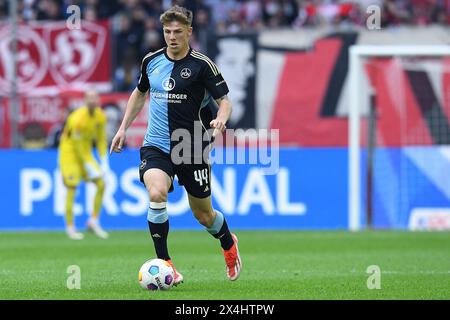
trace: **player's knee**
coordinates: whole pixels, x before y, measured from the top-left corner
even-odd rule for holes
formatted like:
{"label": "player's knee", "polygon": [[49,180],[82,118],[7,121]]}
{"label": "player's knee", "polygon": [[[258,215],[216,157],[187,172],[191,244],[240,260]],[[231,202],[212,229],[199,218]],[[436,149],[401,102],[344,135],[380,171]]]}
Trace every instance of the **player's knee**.
{"label": "player's knee", "polygon": [[77,189],[79,185],[79,183],[64,183],[64,186],[69,189]]}
{"label": "player's knee", "polygon": [[76,189],[79,185],[80,184],[80,180],[73,177],[74,176],[71,176],[67,177],[63,177],[63,182],[66,188]]}
{"label": "player's knee", "polygon": [[96,179],[95,182],[95,184],[97,188],[98,192],[104,192],[105,186],[104,180],[102,179]]}
{"label": "player's knee", "polygon": [[167,192],[161,188],[158,188],[154,187],[149,190],[150,200],[152,202],[160,203],[168,201],[167,200]]}

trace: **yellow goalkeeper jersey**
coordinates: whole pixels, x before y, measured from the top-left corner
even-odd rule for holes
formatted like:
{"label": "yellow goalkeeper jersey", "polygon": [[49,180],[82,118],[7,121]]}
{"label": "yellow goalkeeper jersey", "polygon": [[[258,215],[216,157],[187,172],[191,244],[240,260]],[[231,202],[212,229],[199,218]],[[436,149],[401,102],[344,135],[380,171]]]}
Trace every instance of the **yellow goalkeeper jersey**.
{"label": "yellow goalkeeper jersey", "polygon": [[80,165],[89,162],[95,161],[93,155],[93,147],[96,146],[100,157],[105,157],[107,153],[106,123],[107,119],[105,114],[100,107],[96,107],[92,113],[89,110],[87,106],[83,106],[72,112],[68,117],[61,137],[59,150],[60,161],[62,165],[66,162],[77,161]]}

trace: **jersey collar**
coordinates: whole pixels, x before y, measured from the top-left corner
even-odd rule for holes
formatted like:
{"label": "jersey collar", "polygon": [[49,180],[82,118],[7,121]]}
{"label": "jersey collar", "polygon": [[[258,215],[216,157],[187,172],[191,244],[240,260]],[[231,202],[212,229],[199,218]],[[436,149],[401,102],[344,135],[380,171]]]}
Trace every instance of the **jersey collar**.
{"label": "jersey collar", "polygon": [[189,57],[191,52],[192,52],[192,48],[190,46],[186,56],[181,59],[177,60],[172,59],[168,56],[167,51],[167,47],[164,47],[164,54],[166,58],[167,59],[172,62],[179,62],[183,61]]}

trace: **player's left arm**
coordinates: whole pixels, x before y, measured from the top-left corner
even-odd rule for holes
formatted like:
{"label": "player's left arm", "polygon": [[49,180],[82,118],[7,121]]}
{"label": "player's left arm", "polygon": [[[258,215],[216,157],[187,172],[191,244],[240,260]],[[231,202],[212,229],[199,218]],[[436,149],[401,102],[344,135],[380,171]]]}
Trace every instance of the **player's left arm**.
{"label": "player's left arm", "polygon": [[218,105],[219,109],[216,118],[211,121],[210,124],[211,128],[214,128],[213,136],[220,132],[224,132],[226,128],[226,124],[231,116],[232,110],[232,105],[227,95],[229,91],[227,84],[220,71],[217,65],[206,57],[204,65],[203,74],[203,82],[206,88]]}
{"label": "player's left arm", "polygon": [[232,105],[227,95],[225,95],[215,100],[219,107],[216,118],[214,119],[210,122],[210,126],[215,129],[220,131],[220,132],[224,132],[226,129],[226,124],[230,118],[232,111]]}

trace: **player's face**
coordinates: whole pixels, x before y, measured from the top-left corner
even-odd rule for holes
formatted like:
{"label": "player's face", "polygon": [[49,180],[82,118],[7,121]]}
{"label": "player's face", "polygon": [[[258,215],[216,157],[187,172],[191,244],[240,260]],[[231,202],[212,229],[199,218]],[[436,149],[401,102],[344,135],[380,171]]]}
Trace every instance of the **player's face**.
{"label": "player's face", "polygon": [[100,101],[99,100],[99,96],[97,92],[92,90],[88,91],[87,91],[85,95],[85,102],[88,107],[88,108],[93,109],[98,106],[99,106]]}
{"label": "player's face", "polygon": [[192,28],[177,21],[172,21],[164,26],[163,30],[164,36],[165,41],[169,51],[175,55],[184,52],[188,48],[189,44],[189,39],[192,34]]}

